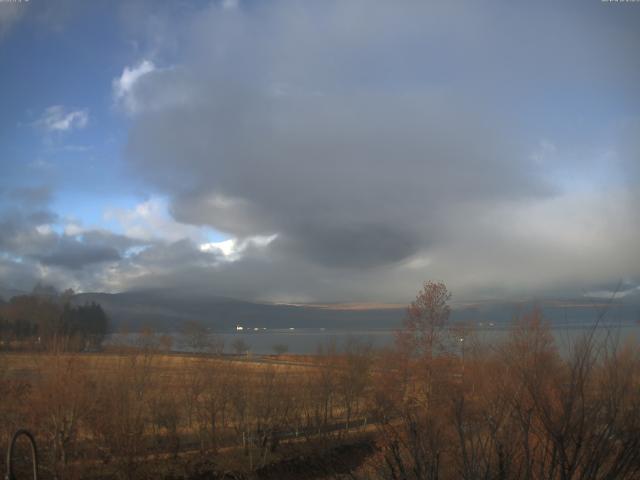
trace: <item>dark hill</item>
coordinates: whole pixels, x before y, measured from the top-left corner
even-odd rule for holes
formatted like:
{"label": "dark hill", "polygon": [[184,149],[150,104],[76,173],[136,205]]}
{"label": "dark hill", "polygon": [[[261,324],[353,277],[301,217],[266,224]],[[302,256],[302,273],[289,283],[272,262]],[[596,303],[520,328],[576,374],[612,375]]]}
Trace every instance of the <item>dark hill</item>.
{"label": "dark hill", "polygon": [[114,294],[96,293],[77,294],[74,298],[74,302],[79,303],[94,301],[101,304],[111,319],[115,329],[126,326],[133,331],[146,325],[161,331],[179,331],[185,321],[198,321],[210,328],[221,331],[234,329],[239,324],[248,327],[283,328],[324,328],[335,329],[346,328],[350,329],[395,328],[399,326],[405,309],[380,309],[352,310],[249,302],[223,297],[185,297],[162,289]]}

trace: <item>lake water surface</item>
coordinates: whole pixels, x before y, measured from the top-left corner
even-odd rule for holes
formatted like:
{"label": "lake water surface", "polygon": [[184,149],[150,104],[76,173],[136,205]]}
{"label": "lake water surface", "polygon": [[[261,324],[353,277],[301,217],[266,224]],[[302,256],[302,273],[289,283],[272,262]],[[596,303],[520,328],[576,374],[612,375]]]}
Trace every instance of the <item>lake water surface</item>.
{"label": "lake water surface", "polygon": [[[298,354],[315,354],[319,346],[334,343],[340,350],[348,340],[353,338],[370,344],[375,347],[387,347],[393,344],[396,332],[391,329],[363,329],[359,330],[337,329],[333,330],[321,329],[275,329],[269,330],[215,333],[216,338],[224,342],[224,353],[233,353],[233,343],[241,340],[248,346],[251,353],[260,355],[273,353],[276,345],[285,345],[289,353]],[[598,339],[608,339],[619,344],[640,341],[640,324],[619,324],[597,327],[595,334]],[[550,329],[561,352],[566,352],[575,341],[589,333],[591,327],[587,325],[572,325],[566,326],[556,325]],[[510,327],[495,326],[491,327],[473,329],[472,334],[468,341],[472,338],[485,345],[497,345],[506,339],[511,331]],[[112,334],[107,337],[107,344],[123,343],[128,344],[135,344],[139,337],[135,334]],[[176,351],[192,351],[183,335],[179,334],[171,334],[173,340],[172,349]]]}

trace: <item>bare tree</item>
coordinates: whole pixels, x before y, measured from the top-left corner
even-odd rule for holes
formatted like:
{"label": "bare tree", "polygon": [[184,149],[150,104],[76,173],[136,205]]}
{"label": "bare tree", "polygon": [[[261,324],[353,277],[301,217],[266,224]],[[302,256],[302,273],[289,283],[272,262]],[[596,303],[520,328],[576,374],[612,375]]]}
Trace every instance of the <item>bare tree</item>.
{"label": "bare tree", "polygon": [[182,333],[186,343],[190,350],[194,352],[203,352],[208,350],[209,344],[208,332],[205,326],[201,323],[195,320],[189,320],[184,323]]}
{"label": "bare tree", "polygon": [[345,414],[346,430],[349,430],[354,414],[357,414],[359,405],[363,398],[366,390],[370,383],[370,372],[372,361],[372,347],[370,343],[364,342],[354,337],[350,337],[346,340],[344,355],[344,361],[337,373],[338,379],[338,386],[342,399]]}
{"label": "bare tree", "polygon": [[399,347],[411,355],[432,358],[435,349],[442,346],[442,340],[444,328],[447,324],[450,313],[450,308],[448,304],[451,295],[444,283],[427,281],[412,303],[408,307],[402,330],[398,331],[397,338]]}
{"label": "bare tree", "polygon": [[52,462],[54,470],[59,478],[64,478],[69,460],[69,456],[78,437],[83,422],[92,409],[94,396],[93,387],[87,375],[87,367],[83,365],[79,356],[65,353],[63,342],[52,343],[46,357],[36,357],[38,367],[39,383],[34,402],[34,409],[40,417],[38,422],[45,437],[51,446]]}
{"label": "bare tree", "polygon": [[239,338],[235,340],[234,340],[232,344],[232,347],[235,353],[238,355],[246,354],[249,350],[249,346],[243,339]]}

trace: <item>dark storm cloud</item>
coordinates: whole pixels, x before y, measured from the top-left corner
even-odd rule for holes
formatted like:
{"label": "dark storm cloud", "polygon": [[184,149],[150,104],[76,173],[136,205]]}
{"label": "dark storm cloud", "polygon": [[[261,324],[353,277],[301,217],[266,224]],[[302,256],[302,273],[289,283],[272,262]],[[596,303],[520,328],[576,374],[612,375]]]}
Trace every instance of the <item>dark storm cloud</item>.
{"label": "dark storm cloud", "polygon": [[44,280],[61,288],[89,286],[100,289],[103,285],[104,266],[116,264],[131,247],[145,245],[149,243],[103,230],[87,230],[72,236],[61,231],[62,223],[60,216],[50,210],[51,190],[47,187],[9,189],[2,197],[2,203],[0,213],[0,286],[29,290],[36,282]]}
{"label": "dark storm cloud", "polygon": [[189,240],[185,239],[179,241],[167,244],[158,244],[144,250],[135,256],[132,261],[146,268],[151,269],[157,268],[171,270],[175,269],[188,268],[195,266],[208,267],[210,263],[216,259],[216,254],[206,253],[199,250],[198,247]]}
{"label": "dark storm cloud", "polygon": [[69,269],[80,269],[88,265],[105,262],[111,262],[119,260],[121,258],[117,249],[105,246],[88,244],[72,239],[66,237],[62,237],[57,240],[56,244],[48,254],[35,256],[35,258],[45,265],[57,266]]}
{"label": "dark storm cloud", "polygon": [[300,225],[302,231],[289,237],[282,236],[275,240],[273,248],[292,255],[297,254],[325,266],[346,268],[350,267],[365,268],[399,261],[416,252],[421,246],[418,235],[409,231],[391,227],[387,225],[363,224],[351,223],[337,226],[325,225],[319,226],[311,223],[307,225]]}
{"label": "dark storm cloud", "polygon": [[72,269],[78,269],[90,264],[117,260],[121,257],[119,252],[141,242],[106,232],[90,231],[80,236],[72,236],[58,233],[48,226],[49,222],[56,221],[58,216],[47,211],[36,211],[23,213],[5,213],[0,219],[0,249],[14,257],[19,257],[25,260],[33,260],[45,265],[55,266]]}
{"label": "dark storm cloud", "polygon": [[[129,83],[105,81],[105,90],[116,90],[115,111],[131,120],[126,156],[132,173],[168,202],[174,220],[152,223],[156,210],[145,208],[142,221],[133,209],[130,228],[147,241],[102,230],[73,228],[64,233],[64,220],[51,210],[51,191],[45,187],[5,190],[0,199],[0,279],[51,278],[57,285],[106,290],[159,286],[244,298],[299,301],[406,301],[428,277],[446,281],[457,295],[513,295],[602,289],[622,278],[631,286],[640,278],[640,224],[636,210],[640,181],[638,137],[640,62],[638,55],[640,8],[596,2],[539,2],[528,4],[481,2],[378,2],[369,0],[248,2],[166,5],[144,0],[127,2],[121,6],[127,37],[134,36],[135,56],[128,60]],[[208,245],[208,233],[183,224],[216,228],[244,245],[241,253],[228,257]],[[78,14],[70,1],[59,15],[38,8],[55,29]],[[138,222],[151,221],[149,229],[138,228]],[[258,236],[273,240],[251,243]]]}
{"label": "dark storm cloud", "polygon": [[[347,298],[344,294],[351,279],[341,279],[339,275],[333,276],[334,269],[327,269],[308,262],[301,258],[286,256],[282,258],[278,252],[271,252],[265,256],[265,251],[258,248],[249,248],[239,260],[231,262],[223,260],[219,254],[202,251],[190,241],[184,240],[170,244],[158,244],[122,261],[119,267],[118,281],[128,289],[149,288],[170,288],[194,295],[214,295],[271,301],[311,301],[314,297],[308,294],[310,290],[321,291],[324,299],[343,300]],[[348,289],[350,296],[359,289],[357,285]],[[323,285],[329,280],[330,286]]]}
{"label": "dark storm cloud", "polygon": [[[197,262],[172,279],[178,283],[191,281],[241,295],[333,299],[392,299],[411,291],[425,278],[441,278],[462,289],[501,285],[507,293],[610,279],[639,273],[638,247],[631,241],[637,232],[628,195],[612,185],[586,194],[569,191],[562,181],[575,176],[592,183],[587,160],[570,163],[568,153],[578,149],[586,157],[629,141],[629,133],[612,144],[596,133],[610,130],[618,119],[601,113],[623,108],[639,112],[633,94],[640,78],[640,63],[632,45],[640,41],[635,25],[639,12],[574,3],[509,4],[428,2],[363,2],[355,0],[314,4],[287,0],[227,9],[216,3],[180,24],[182,48],[171,48],[164,68],[161,54],[155,53],[155,70],[141,77],[132,90],[137,108],[129,138],[128,159],[139,174],[169,196],[171,213],[180,222],[210,226],[239,238],[278,234],[267,249],[212,269]],[[625,157],[610,167],[625,176],[637,168]],[[564,147],[551,156],[543,141],[548,138]],[[617,206],[620,222],[611,223],[608,210]],[[141,275],[136,282],[154,282],[152,276]],[[610,239],[598,233],[610,227]]]}
{"label": "dark storm cloud", "polygon": [[107,230],[100,230],[94,229],[85,231],[79,236],[84,243],[98,247],[112,248],[120,252],[124,252],[132,247],[148,244],[153,242],[143,241],[123,235],[114,233]]}
{"label": "dark storm cloud", "polygon": [[46,234],[42,236],[37,230],[41,220],[55,219],[57,215],[47,210],[25,211],[21,209],[6,208],[0,212],[0,249],[4,250],[17,255],[36,253],[47,246],[49,243],[50,236]]}
{"label": "dark storm cloud", "polygon": [[59,220],[59,216],[55,213],[51,211],[47,210],[35,210],[37,211],[30,212],[27,217],[28,222],[34,225],[50,224],[55,222]]}
{"label": "dark storm cloud", "polygon": [[[549,190],[527,163],[527,153],[504,140],[510,130],[497,114],[486,121],[483,115],[445,96],[416,95],[406,99],[375,95],[287,98],[265,96],[240,112],[234,106],[246,103],[246,95],[238,92],[236,101],[227,91],[223,100],[201,91],[196,105],[178,106],[142,119],[131,135],[131,150],[136,160],[159,176],[156,180],[175,192],[173,211],[179,222],[206,224],[238,236],[282,233],[297,250],[324,264],[350,263],[361,268],[407,258],[438,235],[437,227],[442,208],[451,202],[490,201],[506,198],[516,200],[545,193]],[[218,102],[231,104],[220,115]]]}

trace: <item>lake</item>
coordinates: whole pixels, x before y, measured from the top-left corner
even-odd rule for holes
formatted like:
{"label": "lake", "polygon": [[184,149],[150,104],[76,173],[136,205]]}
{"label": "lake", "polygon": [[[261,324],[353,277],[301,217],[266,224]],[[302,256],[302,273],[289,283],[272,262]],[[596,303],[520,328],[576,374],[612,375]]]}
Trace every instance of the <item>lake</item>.
{"label": "lake", "polygon": [[[315,354],[319,346],[334,343],[340,349],[348,339],[353,338],[370,343],[375,347],[383,347],[392,346],[394,339],[394,329],[361,329],[357,330],[341,329],[274,329],[272,330],[247,330],[240,332],[224,332],[215,334],[217,338],[224,341],[224,352],[233,353],[233,343],[239,340],[244,341],[251,353],[261,355],[274,353],[274,345],[285,345],[289,353],[298,354]],[[640,338],[640,324],[607,324],[596,329],[596,337],[600,339],[608,338],[619,343],[630,341],[637,342]],[[571,344],[590,331],[590,325],[554,325],[551,330],[561,352],[566,352]],[[482,344],[497,345],[508,337],[512,327],[498,326],[473,328],[473,334]],[[116,334],[108,335],[106,344],[135,344],[138,338],[137,334]],[[187,345],[188,340],[178,333],[171,334],[173,342],[172,349],[176,351],[188,352],[194,350]]]}

